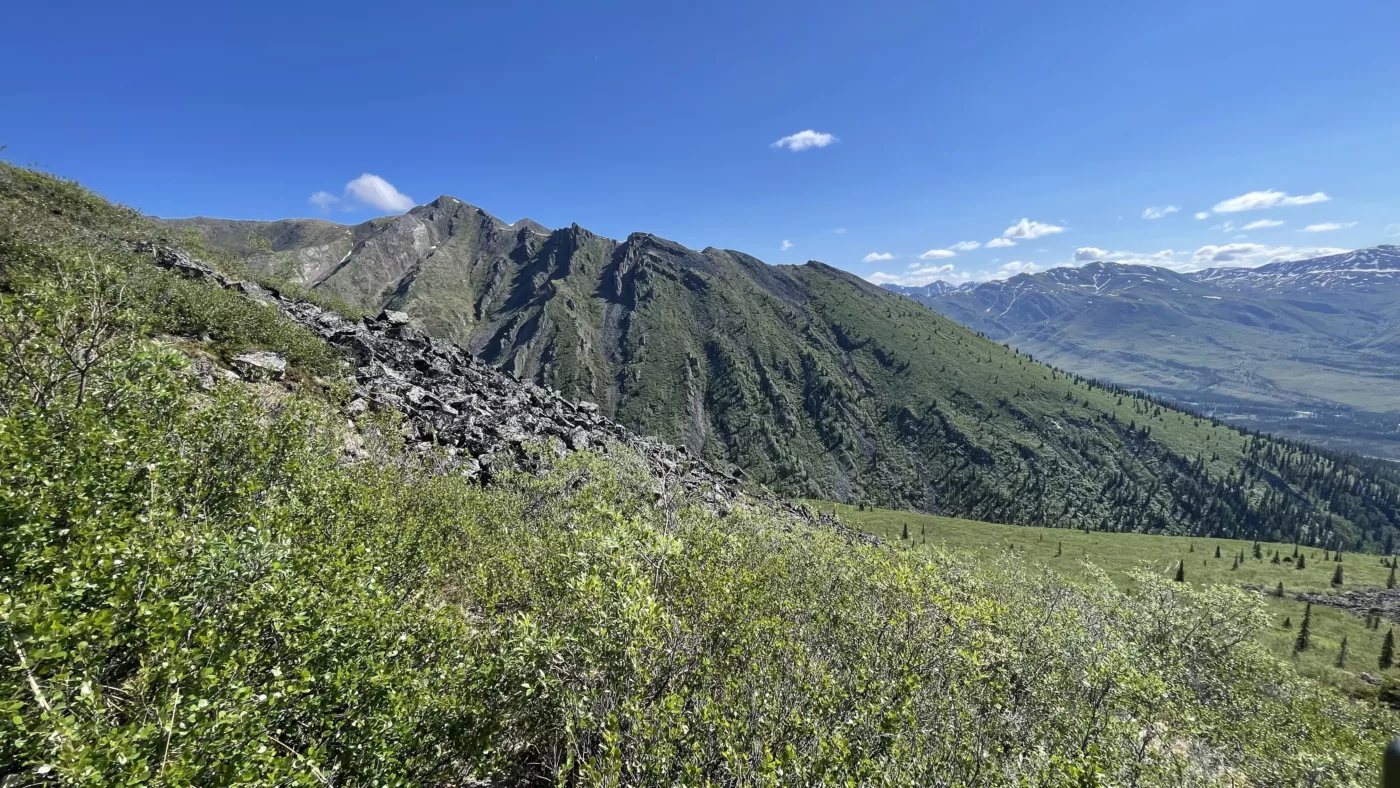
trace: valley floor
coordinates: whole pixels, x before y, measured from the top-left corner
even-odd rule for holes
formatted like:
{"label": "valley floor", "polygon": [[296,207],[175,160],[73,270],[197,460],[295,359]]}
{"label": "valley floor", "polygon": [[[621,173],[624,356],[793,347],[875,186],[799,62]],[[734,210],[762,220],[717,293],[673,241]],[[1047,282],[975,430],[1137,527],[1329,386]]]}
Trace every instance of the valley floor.
{"label": "valley floor", "polygon": [[[981,522],[884,509],[865,509],[823,501],[807,502],[822,512],[831,512],[854,527],[912,550],[942,548],[964,551],[985,560],[1012,553],[1030,563],[1048,566],[1074,577],[1083,577],[1100,567],[1121,587],[1132,585],[1128,572],[1142,566],[1172,577],[1183,560],[1186,582],[1204,586],[1220,584],[1260,589],[1274,621],[1259,637],[1277,656],[1293,661],[1299,672],[1336,686],[1354,697],[1373,698],[1400,681],[1400,667],[1381,671],[1377,662],[1387,630],[1400,622],[1392,606],[1378,629],[1367,629],[1363,617],[1335,607],[1313,604],[1310,647],[1299,653],[1294,647],[1306,605],[1297,595],[1338,595],[1386,588],[1390,572],[1377,555],[1343,552],[1340,564],[1319,548],[1299,548],[1305,567],[1299,570],[1293,560],[1293,544],[1260,542],[1261,559],[1253,558],[1253,541],[1033,527]],[[1345,666],[1337,665],[1342,638],[1348,640]],[[1343,569],[1343,584],[1336,588],[1330,583],[1339,564]],[[1273,595],[1279,583],[1284,586],[1284,598]],[[1280,564],[1270,563],[1275,550],[1280,554]],[[1235,558],[1243,553],[1244,560],[1234,569]]]}

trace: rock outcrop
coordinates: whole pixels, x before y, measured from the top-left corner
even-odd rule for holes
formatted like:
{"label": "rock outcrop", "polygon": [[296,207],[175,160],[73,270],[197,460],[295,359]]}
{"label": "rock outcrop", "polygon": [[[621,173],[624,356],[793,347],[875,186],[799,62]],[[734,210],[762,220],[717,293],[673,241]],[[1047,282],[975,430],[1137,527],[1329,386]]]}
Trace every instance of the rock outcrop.
{"label": "rock outcrop", "polygon": [[[686,449],[638,435],[601,415],[596,403],[568,400],[557,391],[523,381],[483,363],[459,346],[429,337],[402,312],[389,311],[357,322],[309,302],[287,298],[274,291],[230,277],[176,249],[145,243],[136,250],[151,255],[156,264],[190,278],[234,290],[274,308],[345,352],[353,371],[354,396],[345,409],[352,419],[372,409],[391,409],[405,416],[405,427],[422,447],[443,446],[460,473],[482,481],[511,470],[533,470],[542,450],[562,457],[565,452],[591,449],[607,452],[615,445],[623,445],[645,460],[654,478],[688,498],[701,500],[722,514],[741,504],[757,504],[840,530],[852,539],[876,540],[849,530],[833,516],[793,505],[761,488],[743,489],[738,472],[728,472],[693,456]],[[248,379],[279,379],[285,364],[275,354],[260,352],[238,356],[234,367]]]}

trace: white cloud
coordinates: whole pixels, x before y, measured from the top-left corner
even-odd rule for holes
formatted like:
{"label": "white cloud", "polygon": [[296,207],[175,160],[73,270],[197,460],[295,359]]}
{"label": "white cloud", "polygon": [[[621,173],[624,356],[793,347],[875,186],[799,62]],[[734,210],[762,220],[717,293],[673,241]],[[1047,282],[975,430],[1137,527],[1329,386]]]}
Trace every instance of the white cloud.
{"label": "white cloud", "polygon": [[885,253],[871,252],[861,259],[863,263],[869,263],[887,261],[891,260],[895,257],[889,253]]}
{"label": "white cloud", "polygon": [[823,148],[840,140],[832,134],[818,132],[808,129],[782,138],[772,143],[769,147],[784,148],[796,152],[814,148]]}
{"label": "white cloud", "polygon": [[395,212],[405,212],[414,206],[414,201],[408,196],[400,192],[391,184],[381,177],[370,173],[365,173],[346,184],[345,191],[345,198],[379,210]]}
{"label": "white cloud", "polygon": [[1080,247],[1075,250],[1073,258],[1075,262],[1082,262],[1103,261],[1109,259],[1109,251],[1094,247]]}
{"label": "white cloud", "polygon": [[1301,260],[1342,253],[1349,250],[1339,248],[1323,247],[1304,247],[1272,246],[1250,243],[1234,243],[1225,245],[1208,245],[1200,247],[1193,255],[1191,270],[1212,267],[1255,267],[1270,263]]}
{"label": "white cloud", "polygon": [[1034,273],[1042,269],[1034,262],[1013,261],[1005,264],[995,271],[986,275],[986,278],[992,280],[1009,278],[1021,274],[1027,274]]}
{"label": "white cloud", "polygon": [[994,238],[985,245],[989,248],[996,248],[1011,247],[1016,245],[1015,241],[1005,238]]}
{"label": "white cloud", "polygon": [[1392,225],[1387,226],[1386,231],[1391,234],[1395,237],[1400,237],[1400,223],[1390,224]]}
{"label": "white cloud", "polygon": [[1202,220],[1207,219],[1211,214],[1207,211],[1199,211],[1194,214],[1194,218],[1198,220]]}
{"label": "white cloud", "polygon": [[1308,195],[1292,196],[1280,191],[1266,190],[1251,192],[1219,202],[1212,208],[1215,213],[1229,213],[1271,208],[1277,206],[1283,207],[1304,205],[1329,201],[1331,198],[1323,192],[1318,192]]}
{"label": "white cloud", "polygon": [[1079,264],[1098,261],[1114,262],[1126,265],[1140,265],[1166,268],[1171,270],[1182,271],[1190,269],[1190,263],[1177,258],[1180,253],[1169,248],[1155,252],[1111,251],[1095,247],[1078,247],[1073,256],[1074,263]]}
{"label": "white cloud", "polygon": [[1358,223],[1354,221],[1353,222],[1341,223],[1331,222],[1308,225],[1301,230],[1304,232],[1325,232],[1348,228],[1356,225]]}
{"label": "white cloud", "polygon": [[1282,226],[1285,222],[1281,220],[1261,219],[1244,225],[1241,229],[1247,231],[1251,230],[1262,229]]}
{"label": "white cloud", "polygon": [[949,250],[955,252],[963,252],[972,251],[980,248],[981,244],[975,241],[960,241],[948,247]]}
{"label": "white cloud", "polygon": [[316,207],[323,213],[328,213],[333,206],[340,201],[340,197],[323,190],[313,193],[309,198],[309,202]]}
{"label": "white cloud", "polygon": [[940,279],[954,283],[966,282],[971,277],[966,273],[955,272],[952,263],[936,266],[913,267],[904,274],[892,274],[884,272],[877,272],[866,277],[868,281],[878,284],[893,284],[916,287],[926,285]]}
{"label": "white cloud", "polygon": [[1061,226],[1033,221],[1024,218],[1017,223],[1007,228],[1001,236],[1006,239],[1033,239],[1052,234],[1063,232],[1065,228]]}
{"label": "white cloud", "polygon": [[1160,219],[1166,216],[1179,211],[1179,206],[1169,205],[1161,208],[1155,206],[1149,207],[1144,210],[1142,214],[1142,218],[1147,219]]}
{"label": "white cloud", "polygon": [[791,241],[784,239],[781,244],[780,251],[786,251],[794,246]]}
{"label": "white cloud", "polygon": [[847,228],[842,227],[838,227],[832,231],[836,234],[844,234],[847,232]]}
{"label": "white cloud", "polygon": [[920,259],[939,259],[953,257],[956,253],[947,249],[931,249],[919,255]]}

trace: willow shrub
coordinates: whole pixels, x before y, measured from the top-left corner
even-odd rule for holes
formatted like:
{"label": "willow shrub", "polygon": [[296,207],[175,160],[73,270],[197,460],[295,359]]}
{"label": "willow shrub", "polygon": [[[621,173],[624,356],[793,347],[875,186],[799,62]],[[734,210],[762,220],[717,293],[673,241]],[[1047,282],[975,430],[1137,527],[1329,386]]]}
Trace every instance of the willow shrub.
{"label": "willow shrub", "polygon": [[717,516],[687,502],[622,450],[554,459],[548,471],[481,488],[397,444],[390,420],[369,425],[371,460],[344,458],[345,422],[321,403],[290,396],[270,399],[236,384],[198,393],[178,355],[144,339],[140,315],[104,311],[112,339],[82,385],[63,373],[67,346],[90,335],[78,319],[111,291],[98,276],[66,288],[35,286],[0,303],[0,326],[10,340],[0,359],[0,770],[22,784],[317,785],[1198,785],[1365,784],[1384,720],[1298,677],[1248,640],[1263,619],[1259,601],[1229,588],[1197,590],[1145,573],[1130,596],[1105,581],[1079,584],[1013,562],[979,567],[961,558],[858,544],[757,509]]}

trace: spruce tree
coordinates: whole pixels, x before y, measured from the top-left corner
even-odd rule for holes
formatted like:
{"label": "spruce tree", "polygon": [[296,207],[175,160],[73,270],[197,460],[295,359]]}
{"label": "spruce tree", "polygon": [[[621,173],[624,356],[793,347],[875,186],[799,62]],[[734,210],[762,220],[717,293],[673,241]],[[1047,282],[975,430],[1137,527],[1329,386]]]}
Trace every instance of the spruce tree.
{"label": "spruce tree", "polygon": [[1054,557],[1060,557],[1062,554],[1063,547],[1062,542],[1057,542],[1057,551]]}
{"label": "spruce tree", "polygon": [[1301,570],[1305,568],[1305,556],[1300,555],[1297,562],[1295,566],[1296,569]]}
{"label": "spruce tree", "polygon": [[1239,558],[1236,556],[1232,564],[1231,570],[1234,571],[1238,569],[1239,565]]}
{"label": "spruce tree", "polygon": [[1299,631],[1295,644],[1295,652],[1300,652],[1307,649],[1310,644],[1310,623],[1311,603],[1308,603],[1305,608],[1305,615],[1301,625]]}
{"label": "spruce tree", "polygon": [[1276,551],[1273,556],[1271,560],[1271,564],[1280,564],[1281,560],[1277,551]]}
{"label": "spruce tree", "polygon": [[1340,645],[1338,657],[1336,663],[1336,667],[1344,669],[1347,655],[1348,639],[1345,635]]}
{"label": "spruce tree", "polygon": [[1388,669],[1394,665],[1394,642],[1393,627],[1388,631],[1383,643],[1378,662],[1379,668],[1382,670]]}
{"label": "spruce tree", "polygon": [[1256,541],[1253,546],[1253,557],[1257,560],[1262,560],[1262,553],[1261,548],[1259,542]]}
{"label": "spruce tree", "polygon": [[1194,553],[1194,543],[1190,543],[1189,546],[1188,552]]}
{"label": "spruce tree", "polygon": [[1215,558],[1219,559],[1220,557],[1221,559],[1221,553],[1219,545],[1218,544],[1215,548]]}
{"label": "spruce tree", "polygon": [[1394,589],[1396,586],[1396,569],[1393,562],[1391,568],[1386,585],[1386,589]]}
{"label": "spruce tree", "polygon": [[1184,559],[1180,561],[1174,578],[1175,582],[1184,582],[1185,578],[1184,571]]}
{"label": "spruce tree", "polygon": [[903,524],[901,539],[905,541],[909,540],[909,534],[907,522]]}
{"label": "spruce tree", "polygon": [[1291,629],[1292,625],[1291,624],[1291,617],[1286,617],[1283,622],[1281,626],[1285,629]]}
{"label": "spruce tree", "polygon": [[1275,596],[1281,599],[1284,595],[1284,584],[1280,581],[1277,586],[1275,590]]}
{"label": "spruce tree", "polygon": [[1344,581],[1343,574],[1343,569],[1339,564],[1335,569],[1331,584],[1334,586],[1338,586],[1342,585]]}

